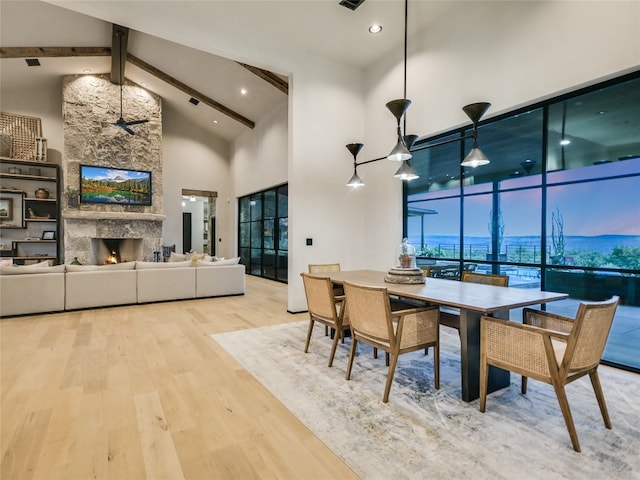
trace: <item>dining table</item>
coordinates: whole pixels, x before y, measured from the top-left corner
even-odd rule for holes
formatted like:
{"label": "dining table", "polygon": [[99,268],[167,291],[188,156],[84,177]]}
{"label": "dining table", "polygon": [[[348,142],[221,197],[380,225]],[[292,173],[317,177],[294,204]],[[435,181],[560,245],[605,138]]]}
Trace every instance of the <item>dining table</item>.
{"label": "dining table", "polygon": [[[542,304],[567,298],[568,294],[528,288],[502,287],[461,281],[427,277],[424,283],[408,284],[385,282],[387,272],[372,270],[344,270],[335,272],[328,272],[314,275],[329,277],[333,283],[340,285],[346,282],[375,287],[385,287],[390,295],[447,308],[458,309],[460,315],[461,395],[463,401],[469,402],[479,398],[480,372],[480,323],[483,315],[509,320],[509,312],[513,309]],[[488,393],[507,387],[510,383],[510,372],[490,365],[489,371],[488,386]]]}

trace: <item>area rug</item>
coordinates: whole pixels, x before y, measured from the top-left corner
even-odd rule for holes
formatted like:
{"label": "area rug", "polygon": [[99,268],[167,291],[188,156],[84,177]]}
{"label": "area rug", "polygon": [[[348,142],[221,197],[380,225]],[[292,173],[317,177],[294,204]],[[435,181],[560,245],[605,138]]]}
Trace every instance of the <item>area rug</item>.
{"label": "area rug", "polygon": [[316,326],[308,354],[303,353],[307,322],[288,324],[212,335],[232,356],[363,479],[453,479],[457,478],[490,479],[640,479],[640,375],[600,366],[599,372],[613,427],[612,431],[605,429],[588,376],[567,386],[567,392],[582,450],[580,454],[573,450],[552,386],[530,380],[526,397],[520,394],[520,377],[512,374],[511,386],[488,396],[486,414],[478,411],[478,400],[468,403],[461,401],[459,363],[459,339],[456,331],[442,327],[441,332],[441,357],[440,390],[435,390],[433,380],[433,355],[416,352],[400,356],[388,404],[381,403],[387,371],[382,353],[376,360],[368,346],[359,344],[350,382],[344,379],[350,339],[339,345],[332,369],[327,367],[331,339],[324,335],[324,326]]}

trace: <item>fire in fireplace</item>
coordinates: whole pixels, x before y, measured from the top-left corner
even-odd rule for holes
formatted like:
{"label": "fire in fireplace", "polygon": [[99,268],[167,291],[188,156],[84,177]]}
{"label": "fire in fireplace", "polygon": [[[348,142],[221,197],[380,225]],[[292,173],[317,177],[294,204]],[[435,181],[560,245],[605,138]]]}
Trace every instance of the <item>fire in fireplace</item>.
{"label": "fire in fireplace", "polygon": [[142,238],[94,238],[91,243],[92,249],[92,263],[99,265],[106,264],[113,264],[130,261],[142,260]]}
{"label": "fire in fireplace", "polygon": [[103,239],[103,241],[110,253],[104,263],[107,264],[116,264],[121,262],[120,251],[119,244],[120,246],[121,239]]}

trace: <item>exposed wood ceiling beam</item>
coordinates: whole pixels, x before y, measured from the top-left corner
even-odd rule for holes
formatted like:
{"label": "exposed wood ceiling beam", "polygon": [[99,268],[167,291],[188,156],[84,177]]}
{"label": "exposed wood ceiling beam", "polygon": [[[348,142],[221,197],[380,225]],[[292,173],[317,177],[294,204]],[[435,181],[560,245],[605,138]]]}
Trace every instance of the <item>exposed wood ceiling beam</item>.
{"label": "exposed wood ceiling beam", "polygon": [[284,93],[286,95],[288,95],[288,82],[282,79],[278,76],[272,72],[256,67],[244,63],[236,62],[259,77],[266,81],[273,86]]}
{"label": "exposed wood ceiling beam", "polygon": [[212,108],[218,110],[231,118],[252,129],[255,128],[255,123],[251,120],[245,117],[212,99],[206,96],[185,84],[156,68],[133,55],[129,54],[126,59],[131,63],[180,90],[189,95],[201,101]]}
{"label": "exposed wood ceiling beam", "polygon": [[22,58],[45,57],[68,57],[101,56],[111,56],[111,47],[0,47],[0,58]]}
{"label": "exposed wood ceiling beam", "polygon": [[[2,47],[0,50],[0,58],[24,58],[47,57],[68,57],[91,56],[111,56],[111,47]],[[126,57],[129,62],[133,64],[180,90],[190,96],[198,99],[210,107],[217,110],[251,129],[255,128],[255,122],[247,118],[212,99],[136,57],[130,54]]]}

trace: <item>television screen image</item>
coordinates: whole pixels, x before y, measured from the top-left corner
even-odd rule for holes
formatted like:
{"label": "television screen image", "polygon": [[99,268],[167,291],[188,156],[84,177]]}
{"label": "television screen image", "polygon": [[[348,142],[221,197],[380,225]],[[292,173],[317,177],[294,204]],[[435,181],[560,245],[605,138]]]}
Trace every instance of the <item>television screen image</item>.
{"label": "television screen image", "polygon": [[105,167],[81,165],[80,202],[85,203],[115,204],[124,205],[151,205],[151,172],[134,170]]}

